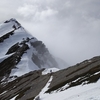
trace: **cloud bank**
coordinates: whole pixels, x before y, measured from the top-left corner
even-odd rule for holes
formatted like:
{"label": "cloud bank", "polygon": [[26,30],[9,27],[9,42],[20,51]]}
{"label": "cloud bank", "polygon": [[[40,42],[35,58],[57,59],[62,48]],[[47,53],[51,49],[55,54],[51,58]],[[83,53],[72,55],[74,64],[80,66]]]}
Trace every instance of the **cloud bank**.
{"label": "cloud bank", "polygon": [[72,65],[84,60],[100,54],[100,45],[99,47],[100,39],[100,5],[100,0],[86,0],[82,1],[78,0],[33,0],[20,0],[22,1],[14,0],[2,0],[0,4],[0,16],[0,22],[1,22],[8,19],[13,17],[17,19],[31,34],[40,40],[42,40],[46,45],[49,49],[51,53],[58,57],[63,59],[70,65]]}

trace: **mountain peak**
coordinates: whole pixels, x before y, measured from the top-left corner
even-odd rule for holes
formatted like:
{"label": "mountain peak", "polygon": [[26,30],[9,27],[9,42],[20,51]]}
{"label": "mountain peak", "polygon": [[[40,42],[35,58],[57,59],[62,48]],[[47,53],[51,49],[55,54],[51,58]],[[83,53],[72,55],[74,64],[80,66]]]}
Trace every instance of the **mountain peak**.
{"label": "mountain peak", "polygon": [[21,25],[16,19],[12,18],[10,19],[5,21],[4,23],[13,23],[13,26],[12,27],[16,29],[16,26],[18,28],[19,27],[20,29]]}
{"label": "mountain peak", "polygon": [[11,19],[5,21],[4,23],[13,22],[19,23],[15,18],[11,18]]}
{"label": "mountain peak", "polygon": [[[6,21],[1,25],[0,30],[0,54],[0,68],[1,66],[0,72],[2,72],[1,77],[1,81],[4,77],[5,75],[6,79],[5,80],[9,79],[10,76],[20,76],[31,71],[40,69],[45,68],[49,68],[58,67],[58,63],[56,61],[50,53],[46,47],[43,42],[38,40],[30,34],[23,28],[22,27],[18,21],[15,20],[17,19],[12,18],[11,19]],[[10,65],[9,63],[10,61]]]}

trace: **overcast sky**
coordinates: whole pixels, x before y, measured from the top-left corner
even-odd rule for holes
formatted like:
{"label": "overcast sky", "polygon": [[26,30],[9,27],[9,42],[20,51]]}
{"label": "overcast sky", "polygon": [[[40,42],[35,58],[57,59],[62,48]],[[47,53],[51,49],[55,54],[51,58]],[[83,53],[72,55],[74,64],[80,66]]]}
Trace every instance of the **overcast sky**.
{"label": "overcast sky", "polygon": [[43,41],[46,45],[51,53],[57,57],[64,59],[69,65],[72,65],[77,63],[86,59],[88,59],[94,56],[100,55],[100,0],[0,0],[0,22],[2,22],[8,19],[13,18],[17,19],[32,35],[38,39]]}

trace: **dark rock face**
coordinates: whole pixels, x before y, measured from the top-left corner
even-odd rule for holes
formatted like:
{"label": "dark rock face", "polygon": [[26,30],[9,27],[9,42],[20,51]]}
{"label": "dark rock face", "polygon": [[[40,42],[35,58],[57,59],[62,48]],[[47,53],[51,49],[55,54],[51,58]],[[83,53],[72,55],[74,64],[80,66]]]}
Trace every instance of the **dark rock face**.
{"label": "dark rock face", "polygon": [[[12,18],[9,20],[7,20],[3,23],[15,22],[18,26],[19,29],[21,27],[21,25],[16,19]],[[17,29],[15,25],[12,26],[14,27],[12,28]]]}
{"label": "dark rock face", "polygon": [[19,43],[14,44],[11,48],[10,48],[6,54],[10,54],[14,52],[15,52],[20,48]]}
{"label": "dark rock face", "polygon": [[37,42],[32,43],[34,42],[31,42],[31,45],[34,47],[36,47],[42,44],[42,41],[35,41]]}

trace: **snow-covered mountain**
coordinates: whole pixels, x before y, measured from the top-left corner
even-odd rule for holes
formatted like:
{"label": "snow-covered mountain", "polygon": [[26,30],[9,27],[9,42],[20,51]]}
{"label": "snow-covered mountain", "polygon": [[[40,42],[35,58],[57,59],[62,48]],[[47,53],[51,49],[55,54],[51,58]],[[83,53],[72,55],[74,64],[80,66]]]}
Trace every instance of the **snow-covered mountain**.
{"label": "snow-covered mountain", "polygon": [[51,55],[49,51],[43,43],[43,42],[38,40],[27,32],[21,25],[19,22],[14,19],[10,19],[1,24],[0,25],[0,100],[56,100],[54,99],[61,100],[100,100],[100,71],[100,56],[94,57],[89,60],[86,60],[73,66],[71,66],[65,69],[60,69],[65,66],[67,67],[66,63],[60,59],[56,59]]}
{"label": "snow-covered mountain", "polygon": [[[19,22],[14,19],[11,19],[4,22],[5,23],[0,24],[0,65],[2,69],[0,70],[3,74],[1,75],[4,75],[6,73],[10,73],[10,76],[20,76],[31,71],[40,69],[45,68],[58,68],[59,66],[55,59],[53,57],[49,52],[45,45],[42,43],[43,42],[36,39],[36,38],[31,35],[23,28]],[[7,65],[5,68],[5,64]],[[10,65],[9,63],[10,61]]]}

